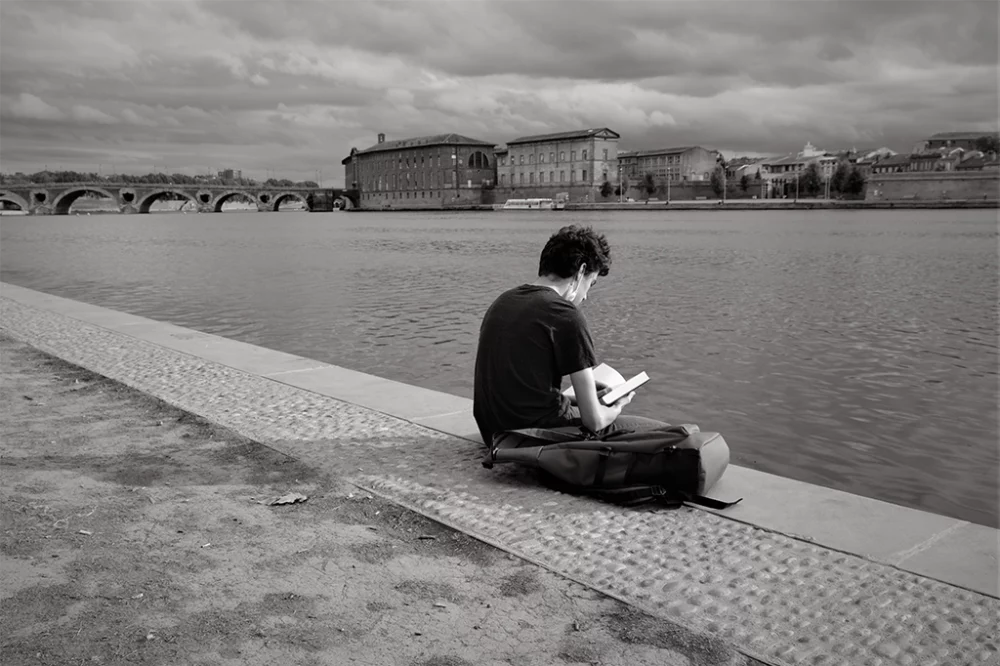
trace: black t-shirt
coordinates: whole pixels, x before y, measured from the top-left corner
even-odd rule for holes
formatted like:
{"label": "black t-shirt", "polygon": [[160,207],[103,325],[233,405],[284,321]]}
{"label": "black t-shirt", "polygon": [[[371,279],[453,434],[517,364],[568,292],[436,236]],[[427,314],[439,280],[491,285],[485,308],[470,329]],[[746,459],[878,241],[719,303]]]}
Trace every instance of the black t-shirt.
{"label": "black t-shirt", "polygon": [[597,364],[592,338],[584,316],[577,307],[546,286],[522,285],[500,295],[487,311],[481,326],[475,369],[474,394],[474,415],[485,444],[490,446],[493,433],[504,430],[531,427],[553,427],[569,424],[573,417],[570,401],[560,391],[562,377]]}

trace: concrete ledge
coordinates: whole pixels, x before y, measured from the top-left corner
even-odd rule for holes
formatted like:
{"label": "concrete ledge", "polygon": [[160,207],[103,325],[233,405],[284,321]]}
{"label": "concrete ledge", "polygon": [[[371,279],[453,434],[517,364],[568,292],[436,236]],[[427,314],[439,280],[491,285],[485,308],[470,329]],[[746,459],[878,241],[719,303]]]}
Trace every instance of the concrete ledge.
{"label": "concrete ledge", "polygon": [[[717,514],[723,517],[848,553],[994,597],[1000,596],[997,555],[1000,548],[1000,532],[995,529],[732,465],[710,495],[723,499],[745,498],[741,504]],[[267,379],[390,415],[425,427],[481,444],[468,399],[412,386],[308,359],[0,282],[0,296],[29,307],[61,315]],[[738,447],[738,437],[725,432],[730,444]]]}

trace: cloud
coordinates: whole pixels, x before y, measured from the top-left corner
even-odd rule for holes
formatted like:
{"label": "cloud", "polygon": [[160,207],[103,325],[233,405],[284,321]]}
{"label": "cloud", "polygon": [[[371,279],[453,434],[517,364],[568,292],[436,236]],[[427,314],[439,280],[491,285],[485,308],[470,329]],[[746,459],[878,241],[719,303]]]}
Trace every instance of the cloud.
{"label": "cloud", "polygon": [[621,149],[692,144],[734,152],[781,153],[800,148],[807,140],[827,150],[872,143],[903,149],[932,132],[997,127],[997,2],[900,2],[895,0],[800,2],[679,2],[669,1],[453,2],[245,3],[210,1],[55,2],[0,2],[0,156],[6,168],[27,169],[62,149],[70,160],[114,157],[138,170],[157,168],[206,170],[207,164],[254,170],[343,173],[338,161],[354,146],[367,148],[381,131],[393,138],[455,132],[500,143],[518,135],[608,125],[622,134]]}
{"label": "cloud", "polygon": [[84,123],[111,124],[117,124],[119,120],[102,111],[86,105],[74,105],[71,110],[71,117],[75,120]]}
{"label": "cloud", "polygon": [[155,126],[156,123],[148,119],[141,116],[132,109],[126,108],[121,113],[123,120],[128,123],[141,126]]}
{"label": "cloud", "polygon": [[57,108],[47,103],[38,97],[29,93],[21,93],[15,100],[10,103],[7,108],[10,114],[16,118],[22,118],[36,120],[60,120],[65,118],[65,114]]}

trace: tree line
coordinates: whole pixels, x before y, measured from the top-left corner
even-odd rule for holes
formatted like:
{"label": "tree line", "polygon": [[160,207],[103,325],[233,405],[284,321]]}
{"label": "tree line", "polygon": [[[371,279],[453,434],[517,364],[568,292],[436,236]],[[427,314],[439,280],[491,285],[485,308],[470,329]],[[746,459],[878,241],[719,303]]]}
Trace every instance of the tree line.
{"label": "tree line", "polygon": [[313,181],[293,181],[289,179],[269,178],[262,182],[249,178],[239,178],[227,179],[205,175],[193,176],[179,173],[171,174],[157,172],[140,175],[127,174],[105,175],[91,172],[63,171],[45,171],[28,174],[20,172],[12,174],[0,172],[0,185],[22,185],[33,184],[44,185],[81,182],[138,185],[222,185],[234,187],[261,187],[315,188],[319,185]]}

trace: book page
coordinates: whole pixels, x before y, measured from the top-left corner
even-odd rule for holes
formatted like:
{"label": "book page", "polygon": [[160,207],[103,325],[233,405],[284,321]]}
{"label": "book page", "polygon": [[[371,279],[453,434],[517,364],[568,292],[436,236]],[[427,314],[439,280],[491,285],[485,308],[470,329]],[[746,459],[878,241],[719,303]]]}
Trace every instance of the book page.
{"label": "book page", "polygon": [[601,397],[601,401],[604,405],[608,406],[635,390],[649,381],[649,378],[646,372],[640,372],[639,374],[631,378],[627,381],[614,387],[613,389]]}
{"label": "book page", "polygon": [[[598,390],[601,390],[601,385],[609,387],[616,386],[625,382],[625,378],[617,371],[605,363],[601,363],[593,369],[595,382],[598,386]],[[563,393],[572,401],[576,401],[575,391],[572,383]]]}

